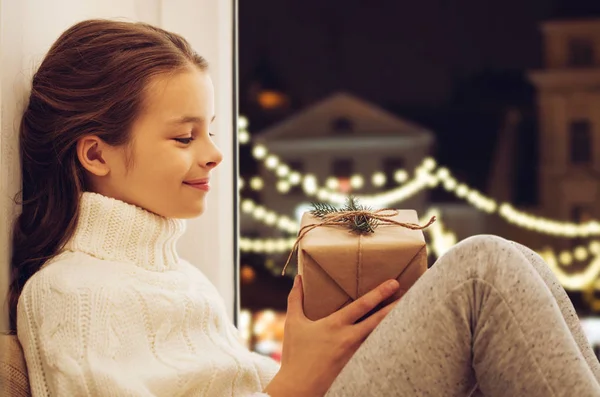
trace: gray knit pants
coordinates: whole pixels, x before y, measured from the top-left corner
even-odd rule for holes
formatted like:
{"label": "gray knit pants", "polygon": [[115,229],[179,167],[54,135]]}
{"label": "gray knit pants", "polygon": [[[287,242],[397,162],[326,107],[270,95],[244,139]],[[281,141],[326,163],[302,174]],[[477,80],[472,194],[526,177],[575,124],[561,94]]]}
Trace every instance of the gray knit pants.
{"label": "gray knit pants", "polygon": [[506,396],[549,397],[554,396],[587,397],[600,396],[600,366],[583,333],[571,302],[551,271],[537,254],[525,247],[494,236],[476,236],[459,243],[441,258],[416,283],[362,345],[336,379],[327,393],[327,397],[450,396]]}

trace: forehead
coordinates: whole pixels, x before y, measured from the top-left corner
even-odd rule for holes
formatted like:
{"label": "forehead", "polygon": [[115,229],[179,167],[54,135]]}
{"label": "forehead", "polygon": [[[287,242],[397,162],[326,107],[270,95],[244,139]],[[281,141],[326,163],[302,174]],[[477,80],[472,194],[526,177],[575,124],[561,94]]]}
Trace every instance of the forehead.
{"label": "forehead", "polygon": [[172,75],[160,75],[153,78],[148,85],[145,93],[143,118],[150,122],[157,122],[164,123],[182,116],[191,116],[201,118],[210,121],[214,113],[214,90],[210,76],[205,72],[194,68]]}

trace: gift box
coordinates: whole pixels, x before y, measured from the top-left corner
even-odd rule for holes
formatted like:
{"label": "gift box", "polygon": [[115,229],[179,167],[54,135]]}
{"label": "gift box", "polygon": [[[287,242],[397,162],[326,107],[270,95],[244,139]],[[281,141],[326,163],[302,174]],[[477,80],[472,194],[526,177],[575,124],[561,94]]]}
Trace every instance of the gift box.
{"label": "gift box", "polygon": [[303,276],[304,307],[305,315],[313,321],[327,316],[349,304],[387,280],[396,278],[400,285],[399,291],[377,308],[391,303],[405,294],[408,290],[427,269],[427,256],[426,245],[422,229],[432,223],[434,219],[426,226],[419,226],[417,214],[415,210],[383,210],[375,213],[374,223],[376,227],[368,233],[358,233],[348,226],[348,218],[343,222],[339,222],[340,214],[335,215],[338,221],[328,221],[308,213],[304,214],[301,223],[301,230],[297,244],[298,254],[298,273]]}

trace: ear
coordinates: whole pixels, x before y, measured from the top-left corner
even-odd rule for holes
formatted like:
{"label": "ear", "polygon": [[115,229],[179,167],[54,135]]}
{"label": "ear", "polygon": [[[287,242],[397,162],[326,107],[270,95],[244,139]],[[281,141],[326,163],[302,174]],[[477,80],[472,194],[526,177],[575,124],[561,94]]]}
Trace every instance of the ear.
{"label": "ear", "polygon": [[84,168],[93,175],[98,176],[106,176],[110,172],[110,168],[105,158],[108,147],[107,147],[106,143],[96,136],[91,135],[82,138],[78,140],[76,148],[79,161]]}

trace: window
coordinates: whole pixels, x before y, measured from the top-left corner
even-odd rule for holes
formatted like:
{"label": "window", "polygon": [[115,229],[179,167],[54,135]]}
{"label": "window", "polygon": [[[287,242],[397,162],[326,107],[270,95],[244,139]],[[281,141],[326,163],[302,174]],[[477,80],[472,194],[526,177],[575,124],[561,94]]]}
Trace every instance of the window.
{"label": "window", "polygon": [[353,160],[345,158],[343,159],[334,159],[332,166],[332,173],[334,177],[341,178],[350,178],[353,173]]}
{"label": "window", "polygon": [[594,57],[593,44],[592,40],[583,38],[577,38],[575,39],[571,39],[568,44],[568,65],[575,67],[586,67],[594,65]]}
{"label": "window", "polygon": [[[578,224],[583,223],[590,222],[593,218],[591,209],[589,206],[583,205],[578,204],[571,207],[571,222]],[[579,237],[570,239],[570,244],[572,249],[584,245],[586,241],[583,237]]]}
{"label": "window", "polygon": [[347,117],[339,117],[331,121],[331,128],[335,134],[344,134],[351,133],[354,129],[354,122],[350,119]]}
{"label": "window", "polygon": [[592,147],[591,124],[588,120],[577,120],[570,123],[570,139],[571,159],[571,163],[581,165],[589,164],[592,160]]}
{"label": "window", "polygon": [[398,184],[395,179],[395,173],[400,169],[404,168],[404,158],[385,158],[383,161],[383,170],[382,170],[386,177],[386,181],[384,187],[388,189],[392,188]]}
{"label": "window", "polygon": [[584,205],[574,205],[571,210],[571,221],[574,223],[585,223],[591,221],[593,218],[589,207]]}
{"label": "window", "polygon": [[334,177],[338,179],[338,191],[348,194],[352,191],[351,181],[351,177],[354,171],[354,163],[352,159],[345,158],[343,159],[335,159],[333,163],[331,172]]}

